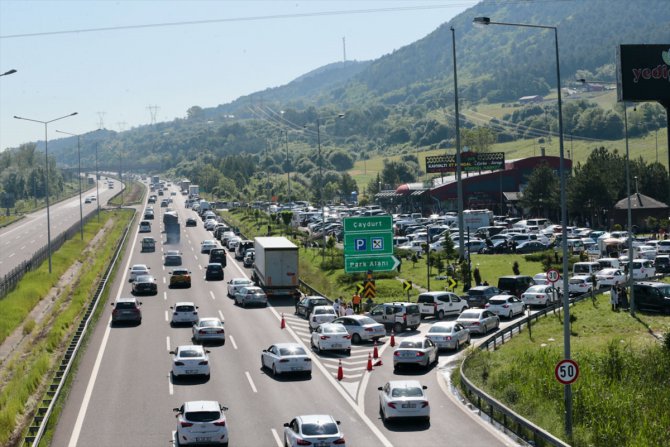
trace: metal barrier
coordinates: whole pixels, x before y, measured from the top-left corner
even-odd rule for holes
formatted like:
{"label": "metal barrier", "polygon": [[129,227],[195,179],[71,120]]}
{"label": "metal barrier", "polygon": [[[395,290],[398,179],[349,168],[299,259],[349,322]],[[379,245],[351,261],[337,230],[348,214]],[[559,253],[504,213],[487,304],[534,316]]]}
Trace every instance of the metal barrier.
{"label": "metal barrier", "polygon": [[81,320],[52,379],[51,383],[48,387],[46,393],[36,411],[32,422],[29,426],[22,445],[31,446],[38,445],[43,435],[54,407],[77,354],[94,312],[106,287],[126,240],[134,220],[133,216],[116,248],[113,256],[97,287],[96,291]]}

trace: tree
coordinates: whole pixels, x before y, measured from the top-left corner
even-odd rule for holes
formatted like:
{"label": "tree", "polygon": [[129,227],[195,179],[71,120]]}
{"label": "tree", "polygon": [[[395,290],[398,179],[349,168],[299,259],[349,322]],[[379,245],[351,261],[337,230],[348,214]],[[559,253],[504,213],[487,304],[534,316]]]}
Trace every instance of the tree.
{"label": "tree", "polygon": [[560,204],[560,196],[558,195],[560,179],[554,170],[544,163],[534,170],[528,180],[528,184],[524,190],[521,200],[521,205],[525,208],[531,209],[532,214],[546,216],[548,210],[553,210],[558,208]]}
{"label": "tree", "polygon": [[469,147],[471,151],[483,153],[489,151],[491,146],[496,142],[496,135],[492,130],[486,127],[476,127],[471,129],[462,129],[461,131],[462,145]]}

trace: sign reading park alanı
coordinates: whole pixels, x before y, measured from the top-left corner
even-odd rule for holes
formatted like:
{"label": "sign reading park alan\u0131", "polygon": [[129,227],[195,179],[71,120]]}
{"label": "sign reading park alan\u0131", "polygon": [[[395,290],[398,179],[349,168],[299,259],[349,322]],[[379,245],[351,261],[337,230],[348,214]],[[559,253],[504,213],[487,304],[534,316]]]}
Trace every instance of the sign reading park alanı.
{"label": "sign reading park alan\u0131", "polygon": [[[461,168],[462,172],[474,172],[486,170],[493,170],[504,169],[505,160],[505,156],[504,152],[487,153],[463,152],[461,155]],[[446,155],[430,156],[426,156],[426,173],[456,172],[456,154],[444,154]]]}

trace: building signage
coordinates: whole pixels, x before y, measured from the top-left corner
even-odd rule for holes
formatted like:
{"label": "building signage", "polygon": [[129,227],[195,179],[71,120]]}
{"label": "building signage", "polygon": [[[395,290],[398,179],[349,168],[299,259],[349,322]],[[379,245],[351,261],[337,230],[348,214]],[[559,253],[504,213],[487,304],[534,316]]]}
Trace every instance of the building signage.
{"label": "building signage", "polygon": [[[504,152],[487,153],[465,152],[461,154],[461,172],[476,172],[480,171],[504,169],[505,160],[505,156]],[[457,167],[455,154],[444,154],[446,155],[430,156],[426,156],[426,172],[429,173],[455,172]]]}
{"label": "building signage", "polygon": [[640,45],[620,45],[617,51],[617,88],[619,101],[670,101],[670,44],[648,45]]}

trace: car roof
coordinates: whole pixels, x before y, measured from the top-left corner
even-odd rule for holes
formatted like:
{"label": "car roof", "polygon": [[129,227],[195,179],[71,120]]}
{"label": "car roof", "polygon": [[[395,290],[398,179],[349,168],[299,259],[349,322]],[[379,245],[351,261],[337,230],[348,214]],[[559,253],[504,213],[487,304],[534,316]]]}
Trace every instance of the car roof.
{"label": "car roof", "polygon": [[137,299],[133,297],[120,297],[122,298],[117,298],[115,302],[117,303],[122,302],[137,302]]}
{"label": "car roof", "polygon": [[190,401],[184,403],[184,412],[205,411],[213,411],[220,412],[220,406],[217,401]]}
{"label": "car roof", "polygon": [[[370,319],[372,318],[367,315],[359,315],[353,314],[355,315],[347,315],[343,317],[339,317],[342,318],[350,318],[356,320]],[[377,323],[375,320],[375,324],[380,324],[382,323]]]}
{"label": "car roof", "polygon": [[424,341],[426,337],[424,336],[412,336],[404,338],[403,338],[399,341],[402,342],[408,341],[415,342],[422,342]]}
{"label": "car roof", "polygon": [[453,327],[456,323],[457,325],[457,321],[453,320],[455,321],[440,322],[434,323],[431,328],[434,327]]}
{"label": "car roof", "polygon": [[215,317],[203,317],[198,319],[199,322],[208,321],[217,321],[223,323],[219,318]]}
{"label": "car roof", "polygon": [[281,343],[276,343],[273,345],[281,349],[289,349],[300,348],[304,347],[302,345],[298,343],[288,342],[285,342]]}
{"label": "car roof", "polygon": [[389,381],[388,383],[391,388],[400,388],[415,387],[422,388],[422,387],[421,383],[417,380],[392,380],[394,381]]}
{"label": "car roof", "polygon": [[516,296],[509,294],[497,294],[490,298],[490,300],[496,299],[506,299],[511,298]]}
{"label": "car roof", "polygon": [[134,264],[131,269],[134,270],[144,269],[148,269],[147,265],[145,264]]}
{"label": "car roof", "polygon": [[321,425],[325,423],[336,423],[335,419],[331,415],[319,414],[314,415],[303,415],[295,417],[300,421],[301,425],[309,423]]}
{"label": "car roof", "polygon": [[192,302],[185,302],[181,301],[183,302],[177,302],[176,301],[175,306],[194,306],[195,308],[195,304]]}
{"label": "car roof", "polygon": [[171,272],[174,274],[178,274],[189,273],[188,269],[184,268],[176,268]]}
{"label": "car roof", "polygon": [[180,350],[190,349],[197,350],[203,352],[204,352],[205,348],[201,345],[196,345],[190,344],[192,345],[179,345],[177,348]]}
{"label": "car roof", "polygon": [[314,306],[314,310],[316,311],[318,309],[335,309],[330,305],[316,305],[318,306]]}
{"label": "car roof", "polygon": [[166,252],[166,256],[169,255],[181,255],[181,253],[177,250],[169,250]]}

